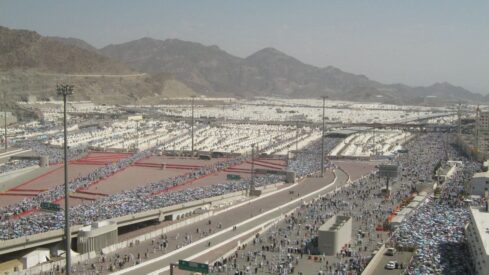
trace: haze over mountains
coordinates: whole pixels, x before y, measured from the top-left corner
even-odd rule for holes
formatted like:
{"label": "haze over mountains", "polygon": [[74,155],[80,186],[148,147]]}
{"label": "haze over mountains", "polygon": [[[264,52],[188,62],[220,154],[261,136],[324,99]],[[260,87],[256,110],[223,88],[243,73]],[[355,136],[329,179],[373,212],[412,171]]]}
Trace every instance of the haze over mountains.
{"label": "haze over mountains", "polygon": [[8,99],[15,100],[27,95],[34,95],[41,99],[53,98],[57,95],[54,90],[57,83],[70,83],[76,86],[75,100],[91,100],[101,103],[121,104],[134,103],[159,103],[163,97],[188,96],[196,93],[167,73],[149,75],[130,69],[127,65],[111,59],[100,54],[97,49],[82,40],[71,38],[44,37],[32,31],[16,30],[0,27],[0,92],[8,92]]}
{"label": "haze over mountains", "polygon": [[[401,84],[383,84],[369,79],[365,76],[345,72],[332,66],[321,68],[306,64],[273,48],[265,48],[245,58],[236,57],[215,46],[205,46],[201,44],[176,39],[158,40],[150,38],[144,38],[116,45],[110,45],[98,50],[86,42],[75,38],[43,37],[34,32],[0,27],[0,56],[1,90],[9,89],[17,94],[24,94],[32,92],[42,97],[44,93],[52,95],[52,87],[45,81],[72,81],[78,88],[80,99],[91,99],[97,101],[115,98],[118,103],[136,103],[155,102],[158,98],[196,94],[211,96],[235,96],[239,97],[270,96],[296,98],[316,98],[325,94],[333,99],[419,104],[428,101],[449,102],[467,101],[474,102],[486,101],[487,97],[468,91],[445,82],[426,87],[411,87]],[[56,74],[54,79],[44,79],[47,74]],[[67,78],[64,74],[85,75],[80,77],[72,76]],[[123,75],[118,77],[102,75]]]}

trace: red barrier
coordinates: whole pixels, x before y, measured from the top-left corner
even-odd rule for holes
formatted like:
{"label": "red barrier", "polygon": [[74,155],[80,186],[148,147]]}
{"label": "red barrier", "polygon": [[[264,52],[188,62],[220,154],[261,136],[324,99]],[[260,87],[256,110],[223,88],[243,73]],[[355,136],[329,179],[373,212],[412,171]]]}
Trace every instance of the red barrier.
{"label": "red barrier", "polygon": [[16,219],[21,218],[25,216],[30,215],[30,214],[38,211],[40,209],[36,208],[33,208],[35,209],[31,209],[16,215],[14,215],[11,217],[9,218],[14,219]]}
{"label": "red barrier", "polygon": [[284,167],[286,167],[286,164],[275,163],[268,161],[266,161],[262,159],[257,159],[259,160],[255,160],[255,162],[261,162],[267,164],[278,166],[279,166],[283,168]]}
{"label": "red barrier", "polygon": [[72,198],[84,200],[94,201],[97,199],[83,197],[79,196],[71,195],[68,197]]}
{"label": "red barrier", "polygon": [[166,168],[178,169],[179,168],[192,169],[196,169],[201,168],[206,166],[200,165],[195,165],[181,164],[155,163],[140,162],[136,162],[133,166],[151,167],[161,168],[163,164]]}
{"label": "red barrier", "polygon": [[228,168],[223,170],[228,171],[237,171],[250,172],[251,170],[251,168]]}
{"label": "red barrier", "polygon": [[228,170],[224,170],[224,172],[236,173],[247,174],[251,174],[251,171],[242,171]]}
{"label": "red barrier", "polygon": [[93,161],[71,161],[70,164],[77,165],[106,165],[114,162]]}
{"label": "red barrier", "polygon": [[128,153],[114,152],[109,152],[111,151],[103,152],[93,151],[88,154],[95,154],[112,155],[124,155],[129,156],[127,155],[132,155],[132,153]]}
{"label": "red barrier", "polygon": [[15,189],[19,189],[21,187],[31,183],[46,176],[55,172],[63,168],[63,166],[61,166],[54,169],[36,177],[15,187],[8,190],[9,191],[14,191]]}
{"label": "red barrier", "polygon": [[109,195],[107,194],[95,192],[91,192],[83,190],[80,190],[80,189],[75,192],[77,193],[86,194],[90,195],[101,196],[105,196],[105,197]]}
{"label": "red barrier", "polygon": [[23,192],[39,192],[39,193],[47,191],[47,189],[12,189],[8,191]]}
{"label": "red barrier", "polygon": [[[255,160],[255,165],[256,165],[268,168],[277,170],[281,170],[283,168],[275,167],[267,164],[257,163]],[[249,161],[246,161],[246,163],[250,164],[253,162]]]}
{"label": "red barrier", "polygon": [[7,196],[35,196],[38,194],[36,193],[12,193],[9,191],[5,193],[0,193],[0,195]]}

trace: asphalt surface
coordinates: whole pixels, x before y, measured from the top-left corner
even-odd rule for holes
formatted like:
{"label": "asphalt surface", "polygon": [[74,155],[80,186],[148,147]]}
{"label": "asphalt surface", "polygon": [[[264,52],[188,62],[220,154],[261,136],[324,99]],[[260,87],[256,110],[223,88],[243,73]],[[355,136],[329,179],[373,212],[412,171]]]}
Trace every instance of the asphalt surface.
{"label": "asphalt surface", "polygon": [[[217,261],[216,267],[221,266],[212,274],[234,274],[235,269],[246,273],[246,270],[251,270],[253,274],[280,274],[280,266],[284,267],[290,263],[294,269],[293,274],[329,274],[329,272],[346,272],[343,274],[359,274],[370,258],[372,253],[378,245],[388,239],[388,232],[376,231],[376,225],[381,224],[400,199],[386,200],[380,194],[380,186],[383,186],[383,181],[370,177],[361,185],[357,184],[343,189],[332,197],[321,200],[297,210],[291,215],[295,218],[285,219],[248,243],[245,248],[241,248],[233,253],[217,259],[213,258],[205,259],[211,262]],[[335,255],[321,255],[312,249],[310,257],[307,250],[302,253],[293,249],[302,248],[305,240],[317,236],[316,229],[310,231],[310,226],[319,226],[323,224],[322,220],[334,214],[352,216],[352,226],[351,239],[346,250],[351,251],[351,255],[339,253]],[[392,186],[394,193],[401,189],[401,184],[397,183]],[[403,258],[397,261],[407,263]],[[360,230],[366,235],[357,234]]]}
{"label": "asphalt surface", "polygon": [[393,256],[383,255],[382,258],[374,270],[372,274],[380,275],[399,274],[404,271],[401,269],[395,269],[391,270],[385,269],[386,264],[390,261],[396,261],[403,264],[403,268],[406,269],[409,262],[409,261],[414,254],[413,252],[398,252]]}
{"label": "asphalt surface", "polygon": [[[269,223],[273,220],[300,206],[303,202],[303,200],[296,200],[298,201],[282,208],[277,208],[269,213],[259,218],[240,226],[234,231],[230,231],[210,239],[211,243],[222,244],[235,236],[246,232],[261,224]],[[190,249],[185,249],[180,253],[149,265],[147,267],[139,268],[134,272],[124,273],[125,274],[145,274],[160,269],[164,266],[168,265],[172,262],[176,262],[180,259],[186,259],[193,256],[199,252],[206,251],[209,247],[206,245],[209,244],[205,242]],[[319,193],[315,195],[307,197],[307,201],[320,195],[331,191],[336,187],[344,184],[348,181],[348,176],[340,170],[336,170],[335,173],[337,175],[338,179],[335,184]],[[312,183],[316,185],[319,183],[320,187],[330,183],[318,178],[308,178],[301,185],[307,185]],[[259,205],[270,204],[270,200],[275,196],[272,196],[262,200],[256,201],[256,207]],[[286,202],[286,196],[289,195],[287,191],[283,191],[276,195],[285,199],[281,202]],[[246,209],[239,209],[243,211],[240,216],[246,216]],[[253,203],[244,208],[253,209]],[[166,271],[159,274],[170,274]],[[315,191],[311,189],[309,193]],[[303,191],[304,197],[306,197],[305,193]]]}
{"label": "asphalt surface", "polygon": [[[95,265],[99,274],[106,274],[110,272],[109,265],[117,262],[118,256],[131,255],[131,260],[125,263],[122,269],[131,267],[137,259],[139,254],[143,263],[166,254],[174,253],[149,265],[141,265],[136,270],[118,273],[121,274],[146,274],[152,271],[160,269],[179,259],[185,259],[210,248],[223,249],[217,245],[223,245],[226,241],[263,223],[266,223],[295,208],[301,204],[300,199],[291,205],[280,209],[276,208],[287,202],[297,199],[299,194],[301,197],[320,189],[333,181],[334,177],[333,172],[327,172],[325,178],[307,178],[301,183],[288,190],[281,191],[267,197],[259,199],[253,202],[220,214],[211,218],[211,225],[209,225],[207,220],[195,223],[179,229],[178,232],[170,232],[165,236],[168,244],[166,249],[160,249],[159,242],[161,241],[161,237],[127,248],[105,256],[105,261],[103,264],[100,257],[93,262],[77,265],[75,274],[89,274],[94,273],[91,268],[92,263]],[[347,182],[348,176],[341,171],[337,170],[338,180],[334,185],[320,193],[326,193],[338,186]],[[225,230],[230,230],[219,236],[213,235],[201,243],[197,243],[197,241],[207,237],[195,232],[198,227],[201,232],[212,230],[211,234]],[[233,232],[232,227],[246,220],[255,217],[263,213],[266,213],[250,222],[240,225]],[[192,246],[189,245],[190,242],[184,240],[184,235],[192,239]],[[276,209],[267,214],[266,212],[271,209]],[[291,195],[289,191],[295,191]],[[188,246],[182,246],[185,242]]]}

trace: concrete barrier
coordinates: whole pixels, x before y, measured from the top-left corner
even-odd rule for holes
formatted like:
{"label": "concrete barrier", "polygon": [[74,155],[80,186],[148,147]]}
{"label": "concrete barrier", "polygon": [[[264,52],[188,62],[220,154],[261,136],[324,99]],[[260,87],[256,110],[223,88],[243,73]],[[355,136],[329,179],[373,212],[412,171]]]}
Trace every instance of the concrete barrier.
{"label": "concrete barrier", "polygon": [[[270,228],[274,226],[293,213],[298,209],[296,208],[288,212],[284,215],[282,215],[273,220],[267,225],[263,226],[258,233],[261,235],[265,232],[267,232]],[[255,235],[253,235],[241,242],[238,239],[236,246],[229,250],[220,257],[220,259],[225,259],[226,258],[230,257],[232,255],[239,249],[241,245],[250,243],[255,237]],[[215,262],[219,260],[219,259],[218,259],[211,261],[209,264],[210,266],[214,264]]]}
{"label": "concrete barrier", "polygon": [[[143,266],[148,265],[178,253],[183,249],[188,249],[207,241],[216,236],[227,232],[233,230],[233,225],[219,232],[206,237],[181,248],[173,251],[165,255],[144,262],[139,265],[130,267],[113,273],[114,274],[123,274],[137,269]],[[320,193],[335,184],[338,178],[335,173],[334,181],[319,189],[301,197],[290,201],[276,208],[269,210],[235,225],[239,227],[243,224],[250,222],[270,213],[271,212],[278,210],[300,201],[312,200]],[[214,213],[214,215],[239,207],[244,204],[250,203],[258,199],[262,199],[274,193],[269,193],[264,196],[256,198],[250,200]],[[191,260],[211,250],[223,245],[228,242],[223,242],[196,254],[186,259],[187,260]],[[169,265],[159,270],[149,273],[152,274],[157,274],[169,270]],[[263,228],[266,223],[267,225],[271,221],[269,221],[247,231],[250,232],[259,228]],[[299,183],[296,183],[280,190],[281,191],[288,190]],[[231,241],[247,233],[245,232],[229,240]],[[295,209],[295,208],[287,212],[288,213]]]}
{"label": "concrete barrier", "polygon": [[362,273],[362,275],[375,275],[373,273],[375,269],[381,260],[383,256],[386,252],[387,250],[385,244],[383,244],[375,255],[370,261]]}
{"label": "concrete barrier", "polygon": [[[65,267],[65,261],[64,259],[56,261],[42,264],[43,265],[36,266],[13,274],[24,275],[41,274],[46,272],[50,272],[54,271],[59,267],[60,269]],[[72,264],[74,265],[80,263],[78,262],[83,262],[96,257],[96,253],[92,251],[92,252],[85,254],[72,255]]]}
{"label": "concrete barrier", "polygon": [[[188,210],[190,211],[207,205],[211,206],[213,201],[228,200],[234,197],[239,197],[243,195],[243,191],[239,191],[223,195],[180,204],[134,214],[118,217],[110,220],[117,222],[118,227],[155,219],[159,219],[163,215],[184,210]],[[42,233],[31,235],[9,240],[0,241],[0,255],[24,249],[57,242],[61,241],[64,233],[63,228]],[[75,225],[71,227],[72,238],[75,237],[79,229],[84,225]]]}
{"label": "concrete barrier", "polygon": [[[216,215],[223,213],[247,203],[252,202],[262,198],[258,197],[218,211],[210,211],[194,217],[187,219],[181,221],[163,228],[155,230],[137,237],[106,247],[101,250],[103,254],[108,254],[124,248],[128,247],[137,243],[152,239],[166,233],[194,223],[200,221],[208,219]],[[246,195],[246,191],[238,191],[232,193],[200,200],[149,211],[132,215],[123,216],[112,220],[120,219],[120,221],[124,221],[130,217],[136,218],[147,215],[156,215],[160,213],[166,213],[183,208],[187,208],[202,205],[219,201],[236,199]],[[37,274],[44,272],[52,271],[57,265],[64,267],[64,260],[59,261],[48,263],[25,270],[29,273],[18,273],[21,274]],[[63,234],[63,229],[43,233],[6,241],[4,242],[10,242],[20,244],[28,241],[30,237],[36,236],[37,238],[41,238],[40,234],[45,237],[48,235],[55,236]],[[89,253],[77,255],[72,257],[72,262],[75,263],[96,257],[99,251],[93,251]],[[276,192],[281,191],[276,189],[285,184],[282,182],[258,188],[267,191],[265,197],[272,195]],[[72,229],[72,233],[78,232],[81,225]],[[297,183],[285,187],[283,190],[291,188],[297,185]]]}
{"label": "concrete barrier", "polygon": [[12,156],[20,154],[27,152],[30,152],[30,150],[18,149],[14,149],[16,150],[13,150],[1,153],[0,155],[0,159],[6,158]]}

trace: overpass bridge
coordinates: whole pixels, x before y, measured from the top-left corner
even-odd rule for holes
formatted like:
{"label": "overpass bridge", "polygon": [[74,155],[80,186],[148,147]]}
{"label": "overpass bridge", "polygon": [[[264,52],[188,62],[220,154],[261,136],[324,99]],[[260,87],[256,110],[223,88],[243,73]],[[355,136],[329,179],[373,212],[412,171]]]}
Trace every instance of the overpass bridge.
{"label": "overpass bridge", "polygon": [[[177,220],[189,216],[199,209],[209,209],[216,204],[220,204],[235,200],[246,195],[246,190],[194,201],[139,213],[132,214],[111,219],[109,220],[116,222],[118,228],[153,220],[159,222]],[[8,240],[0,240],[0,255],[6,254],[36,247],[56,244],[64,240],[64,229],[58,229],[46,232],[17,238]],[[70,227],[72,240],[77,238],[79,230],[86,225],[74,225]]]}

